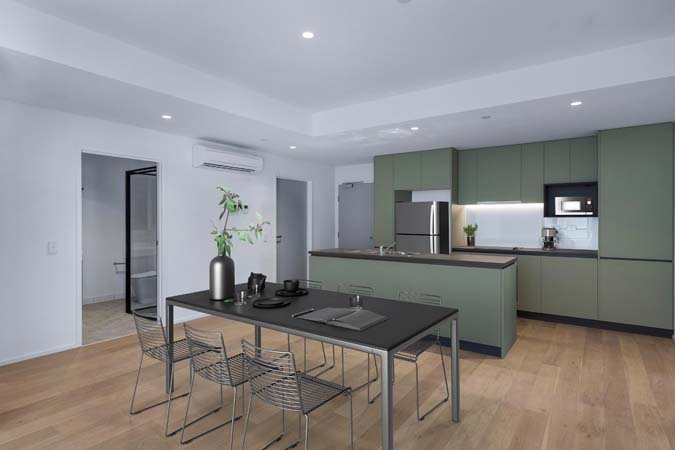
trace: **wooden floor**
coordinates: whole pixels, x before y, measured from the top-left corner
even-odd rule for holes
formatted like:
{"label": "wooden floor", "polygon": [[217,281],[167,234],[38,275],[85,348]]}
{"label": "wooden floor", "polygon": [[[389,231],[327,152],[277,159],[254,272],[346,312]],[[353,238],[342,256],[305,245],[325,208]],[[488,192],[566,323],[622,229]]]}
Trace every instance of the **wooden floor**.
{"label": "wooden floor", "polygon": [[[462,423],[451,423],[449,403],[420,423],[415,420],[414,368],[410,363],[396,362],[395,406],[396,449],[562,449],[654,450],[675,448],[675,348],[671,340],[522,319],[518,320],[519,340],[504,360],[461,352]],[[164,408],[160,407],[132,417],[127,413],[139,355],[136,336],[130,336],[0,368],[0,449],[70,449],[227,449],[229,428],[223,428],[187,446],[180,446],[176,437],[163,438]],[[312,415],[310,449],[348,449],[348,410],[346,400],[339,399],[331,406],[322,408]],[[356,449],[379,448],[379,403],[368,406],[363,391],[354,397]],[[261,448],[280,427],[280,413],[255,401],[247,448]],[[439,382],[440,362],[437,352],[424,355],[421,371],[421,392],[426,404],[442,395]],[[223,330],[231,352],[237,351],[240,338],[253,336],[251,327],[214,318],[196,320],[194,326]],[[163,366],[152,362],[142,380],[139,399],[141,403],[162,398]],[[347,379],[354,385],[365,379],[365,355],[347,351]],[[215,386],[197,381],[194,404],[203,411],[216,404],[218,396]],[[264,344],[284,347],[285,337],[275,332],[263,332]],[[287,437],[282,443],[289,443],[297,432],[297,419],[287,416]],[[187,372],[183,363],[177,373],[177,391],[186,390]],[[172,425],[179,425],[186,400],[177,400]],[[240,448],[243,422],[237,421],[235,447]],[[311,354],[318,355],[319,345],[310,345]],[[231,406],[230,391],[226,391],[227,404]],[[333,371],[334,379],[339,380],[339,370]],[[299,340],[294,348],[302,349]]]}

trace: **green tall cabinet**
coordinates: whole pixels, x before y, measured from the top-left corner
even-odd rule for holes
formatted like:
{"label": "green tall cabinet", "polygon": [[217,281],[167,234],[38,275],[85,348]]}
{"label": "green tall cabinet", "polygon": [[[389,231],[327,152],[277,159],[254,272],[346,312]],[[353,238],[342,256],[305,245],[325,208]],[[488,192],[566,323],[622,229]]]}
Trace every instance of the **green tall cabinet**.
{"label": "green tall cabinet", "polygon": [[599,265],[599,320],[610,321],[666,329],[673,329],[673,179],[674,127],[671,123],[601,131],[599,138]]}
{"label": "green tall cabinet", "polygon": [[395,196],[393,184],[394,176],[394,155],[385,155],[374,157],[374,191],[373,232],[374,246],[387,245],[394,241],[394,208]]}

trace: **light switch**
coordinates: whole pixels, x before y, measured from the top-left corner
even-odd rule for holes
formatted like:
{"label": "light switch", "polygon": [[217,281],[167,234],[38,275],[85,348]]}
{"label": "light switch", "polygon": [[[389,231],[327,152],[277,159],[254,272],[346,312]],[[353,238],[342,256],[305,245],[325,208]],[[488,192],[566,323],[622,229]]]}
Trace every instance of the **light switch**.
{"label": "light switch", "polygon": [[56,241],[48,241],[47,246],[47,254],[50,255],[56,255],[58,252],[57,245]]}

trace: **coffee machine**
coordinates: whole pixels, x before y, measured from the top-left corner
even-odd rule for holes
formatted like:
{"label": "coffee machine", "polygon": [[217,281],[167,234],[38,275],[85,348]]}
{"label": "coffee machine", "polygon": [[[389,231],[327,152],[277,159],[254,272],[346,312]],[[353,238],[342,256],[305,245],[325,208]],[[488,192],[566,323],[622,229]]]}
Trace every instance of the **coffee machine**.
{"label": "coffee machine", "polygon": [[555,245],[558,240],[558,230],[554,227],[543,227],[541,233],[543,241],[543,249],[555,249]]}

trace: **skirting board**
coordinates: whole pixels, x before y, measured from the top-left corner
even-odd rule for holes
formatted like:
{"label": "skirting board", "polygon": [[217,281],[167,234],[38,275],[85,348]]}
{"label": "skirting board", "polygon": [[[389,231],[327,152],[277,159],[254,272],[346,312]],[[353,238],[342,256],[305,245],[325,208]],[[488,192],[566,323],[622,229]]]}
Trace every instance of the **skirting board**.
{"label": "skirting board", "polygon": [[671,338],[675,339],[673,336],[673,330],[663,329],[636,325],[616,323],[590,319],[586,319],[563,316],[540,313],[519,310],[517,313],[519,317],[538,320],[582,326],[630,333],[640,334],[659,337]]}

